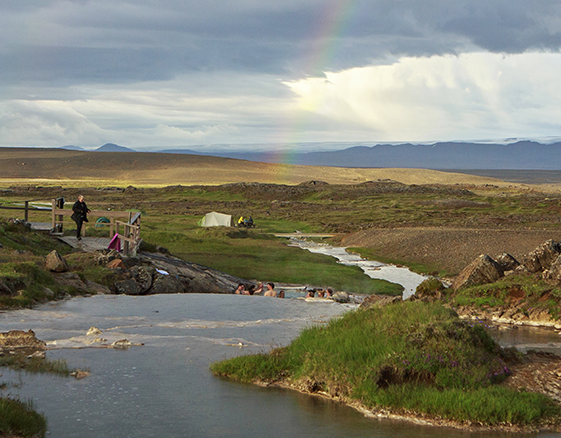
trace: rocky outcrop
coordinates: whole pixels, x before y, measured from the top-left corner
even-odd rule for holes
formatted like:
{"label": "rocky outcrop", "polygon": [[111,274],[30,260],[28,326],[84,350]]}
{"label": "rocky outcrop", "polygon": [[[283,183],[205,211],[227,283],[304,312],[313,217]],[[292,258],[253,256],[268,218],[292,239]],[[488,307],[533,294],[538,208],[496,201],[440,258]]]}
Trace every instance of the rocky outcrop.
{"label": "rocky outcrop", "polygon": [[559,256],[551,265],[549,269],[544,272],[543,275],[544,279],[545,279],[556,284],[561,284],[561,256]]}
{"label": "rocky outcrop", "polygon": [[182,260],[168,255],[142,252],[135,257],[125,257],[113,251],[100,252],[97,262],[119,273],[124,278],[114,283],[111,291],[116,294],[139,295],[182,293],[232,293],[240,282],[248,285],[248,281],[204,266]]}
{"label": "rocky outcrop", "polygon": [[53,272],[67,272],[69,269],[68,263],[66,261],[55,249],[46,256],[45,263],[45,268]]}
{"label": "rocky outcrop", "polygon": [[503,306],[488,308],[483,308],[467,306],[461,306],[454,309],[462,319],[485,320],[502,324],[519,325],[525,325],[545,327],[552,327],[557,329],[561,329],[561,321],[557,320],[551,315],[547,309],[536,307],[532,308],[523,300],[508,303]]}
{"label": "rocky outcrop", "polygon": [[186,285],[189,284],[183,281],[177,276],[163,274],[156,272],[154,275],[152,287],[148,289],[148,293],[153,294],[180,293],[186,292]]}
{"label": "rocky outcrop", "polygon": [[360,304],[359,308],[364,309],[376,307],[382,307],[391,304],[398,303],[402,301],[402,296],[377,295],[373,294],[365,298],[361,304]]}
{"label": "rocky outcrop", "polygon": [[561,244],[552,240],[548,240],[533,251],[524,259],[521,265],[516,269],[533,273],[548,270],[551,266],[561,254]]}
{"label": "rocky outcrop", "polygon": [[496,260],[496,261],[502,270],[502,271],[506,273],[506,272],[515,270],[520,264],[513,256],[507,253],[503,253],[503,254],[499,256]]}
{"label": "rocky outcrop", "polygon": [[495,260],[487,255],[481,255],[463,270],[456,278],[452,284],[452,289],[457,290],[463,287],[491,283],[496,281],[505,275],[516,273],[520,274],[525,273],[541,275],[544,279],[555,285],[561,285],[561,243],[552,240],[548,240],[524,257],[521,264],[510,254],[504,253]]}
{"label": "rocky outcrop", "polygon": [[469,265],[457,276],[451,287],[455,290],[465,287],[495,282],[503,276],[503,270],[499,264],[488,255],[485,254],[481,255]]}
{"label": "rocky outcrop", "polygon": [[31,349],[42,350],[46,348],[46,343],[43,341],[37,339],[34,332],[31,330],[26,331],[28,332],[17,330],[13,330],[5,333],[0,333],[0,349],[4,349],[25,348]]}

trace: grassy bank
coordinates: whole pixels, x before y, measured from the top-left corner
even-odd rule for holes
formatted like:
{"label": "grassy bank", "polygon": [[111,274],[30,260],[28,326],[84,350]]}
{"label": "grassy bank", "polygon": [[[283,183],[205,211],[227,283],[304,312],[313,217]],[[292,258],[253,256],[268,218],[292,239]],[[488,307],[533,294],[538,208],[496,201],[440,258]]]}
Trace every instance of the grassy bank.
{"label": "grassy bank", "polygon": [[339,264],[335,258],[288,246],[286,240],[252,230],[251,231],[223,228],[198,228],[190,231],[183,231],[179,229],[164,231],[145,231],[144,236],[149,242],[157,242],[170,250],[173,254],[191,262],[198,263],[243,278],[332,288],[360,294],[400,294],[403,289],[400,285],[381,280],[374,280],[365,275],[359,267]]}
{"label": "grassy bank", "polygon": [[413,302],[377,309],[359,310],[323,326],[313,327],[306,330],[288,346],[263,354],[240,357],[212,364],[212,371],[216,374],[247,382],[261,381],[286,383],[308,392],[323,392],[346,401],[357,401],[368,409],[386,409],[396,413],[408,415],[421,415],[458,422],[475,422],[493,426],[514,424],[527,427],[536,427],[546,422],[558,421],[561,414],[560,408],[546,396],[509,389],[500,384],[509,376],[507,356],[481,326],[461,321],[454,313],[437,304]]}
{"label": "grassy bank", "polygon": [[32,402],[25,402],[8,398],[0,398],[0,436],[4,436],[9,437],[14,436],[28,438],[35,438],[45,436],[47,426],[47,422],[45,417],[35,411]]}

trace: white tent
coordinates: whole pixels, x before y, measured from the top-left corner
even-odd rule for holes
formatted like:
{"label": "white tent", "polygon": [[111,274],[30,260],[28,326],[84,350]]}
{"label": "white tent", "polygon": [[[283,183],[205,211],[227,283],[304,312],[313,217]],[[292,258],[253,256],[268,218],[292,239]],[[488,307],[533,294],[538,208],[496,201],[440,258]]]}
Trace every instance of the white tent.
{"label": "white tent", "polygon": [[199,225],[204,227],[221,226],[226,226],[228,227],[233,226],[232,220],[232,216],[230,215],[214,212],[210,212],[205,215],[198,223]]}

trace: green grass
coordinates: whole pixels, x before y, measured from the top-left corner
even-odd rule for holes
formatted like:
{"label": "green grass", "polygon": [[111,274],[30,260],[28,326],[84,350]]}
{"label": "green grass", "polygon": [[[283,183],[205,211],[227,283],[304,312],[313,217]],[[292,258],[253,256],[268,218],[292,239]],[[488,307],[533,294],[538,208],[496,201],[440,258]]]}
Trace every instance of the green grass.
{"label": "green grass", "polygon": [[47,429],[47,421],[45,417],[35,411],[32,401],[24,402],[6,397],[0,397],[0,434],[15,435],[21,437],[29,438],[44,437]]}
{"label": "green grass", "polygon": [[193,232],[182,232],[177,230],[173,232],[149,231],[144,234],[147,242],[156,242],[170,250],[173,254],[191,262],[197,263],[241,278],[329,287],[354,293],[369,294],[376,293],[399,294],[404,290],[401,286],[381,280],[374,280],[365,275],[360,268],[341,265],[333,257],[316,254],[296,248],[287,246],[285,239],[277,238],[252,230],[248,231],[231,228],[200,228]]}
{"label": "green grass", "polygon": [[65,360],[50,360],[45,358],[35,357],[28,357],[27,354],[14,354],[12,355],[0,356],[0,367],[5,367],[30,373],[42,373],[58,375],[65,377],[69,377],[74,370],[70,370]]}
{"label": "green grass", "polygon": [[552,400],[543,395],[520,392],[500,385],[510,373],[498,346],[481,325],[461,321],[454,313],[438,304],[414,302],[352,312],[324,326],[312,327],[304,331],[289,346],[274,350],[270,353],[239,357],[212,364],[211,369],[216,374],[247,382],[284,380],[312,392],[323,391],[348,401],[356,400],[368,408],[383,408],[402,413],[411,412],[458,421],[468,421],[491,425],[512,423],[527,426],[534,426],[551,419],[558,420],[561,410]]}

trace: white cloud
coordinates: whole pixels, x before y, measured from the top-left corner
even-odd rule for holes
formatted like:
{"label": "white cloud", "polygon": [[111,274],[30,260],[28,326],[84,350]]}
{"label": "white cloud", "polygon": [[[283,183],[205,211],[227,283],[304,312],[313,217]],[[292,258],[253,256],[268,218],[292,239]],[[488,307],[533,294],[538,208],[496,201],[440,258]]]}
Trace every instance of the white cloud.
{"label": "white cloud", "polygon": [[324,78],[309,78],[286,83],[299,98],[300,108],[328,119],[337,127],[346,128],[353,126],[359,131],[370,131],[378,134],[375,140],[433,140],[545,135],[557,135],[561,113],[561,89],[555,80],[561,73],[561,55],[557,53],[527,53],[507,56],[489,53],[466,53],[458,56],[434,56],[426,58],[404,58],[391,65],[355,68],[335,73],[327,72]]}

